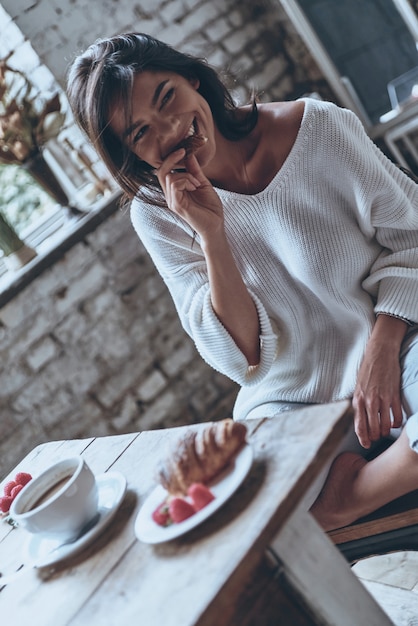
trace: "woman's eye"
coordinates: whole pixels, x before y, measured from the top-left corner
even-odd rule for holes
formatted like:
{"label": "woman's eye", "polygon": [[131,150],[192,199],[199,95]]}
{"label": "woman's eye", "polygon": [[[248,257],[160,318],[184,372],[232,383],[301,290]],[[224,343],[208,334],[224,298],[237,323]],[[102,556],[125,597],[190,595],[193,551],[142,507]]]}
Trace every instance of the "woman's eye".
{"label": "woman's eye", "polygon": [[166,93],[162,99],[161,104],[161,106],[163,106],[169,102],[172,97],[174,93],[174,88],[170,88]]}
{"label": "woman's eye", "polygon": [[145,133],[146,133],[147,127],[148,126],[143,126],[137,131],[133,137],[133,142],[134,144],[141,140]]}

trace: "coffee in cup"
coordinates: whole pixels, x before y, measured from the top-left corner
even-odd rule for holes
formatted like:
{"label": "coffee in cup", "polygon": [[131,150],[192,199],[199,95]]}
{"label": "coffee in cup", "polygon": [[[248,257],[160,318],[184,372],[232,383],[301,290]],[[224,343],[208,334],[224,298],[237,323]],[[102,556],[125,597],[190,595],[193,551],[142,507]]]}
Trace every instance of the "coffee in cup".
{"label": "coffee in cup", "polygon": [[88,524],[94,520],[98,513],[98,492],[95,478],[91,470],[81,456],[76,456],[58,462],[30,481],[21,491],[12,503],[10,510],[10,515],[18,524],[29,532],[43,535],[49,539],[57,539],[63,542],[70,541],[77,537]]}

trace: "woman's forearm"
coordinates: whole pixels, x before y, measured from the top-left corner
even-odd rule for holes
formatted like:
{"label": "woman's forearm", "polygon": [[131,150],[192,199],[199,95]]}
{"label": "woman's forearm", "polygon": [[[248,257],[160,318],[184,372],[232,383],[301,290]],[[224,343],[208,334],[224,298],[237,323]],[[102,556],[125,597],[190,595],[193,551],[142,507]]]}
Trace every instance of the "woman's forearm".
{"label": "woman's forearm", "polygon": [[259,320],[257,310],[234,260],[229,244],[223,231],[217,237],[205,242],[203,246],[207,264],[211,295],[212,306],[218,318],[234,340],[241,351],[246,357],[249,365],[258,365],[260,357],[260,344],[259,339],[260,333]]}
{"label": "woman's forearm", "polygon": [[371,341],[384,345],[390,350],[392,349],[399,351],[409,325],[401,319],[389,315],[379,314],[377,317],[376,322],[371,335]]}

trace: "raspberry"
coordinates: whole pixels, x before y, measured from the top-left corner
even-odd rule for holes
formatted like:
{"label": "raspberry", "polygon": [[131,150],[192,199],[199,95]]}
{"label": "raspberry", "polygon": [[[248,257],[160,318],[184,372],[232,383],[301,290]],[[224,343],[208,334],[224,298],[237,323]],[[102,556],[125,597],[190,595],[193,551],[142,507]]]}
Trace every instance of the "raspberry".
{"label": "raspberry", "polygon": [[24,472],[20,472],[16,474],[15,478],[15,482],[23,486],[27,484],[32,478],[31,474]]}
{"label": "raspberry", "polygon": [[7,483],[6,484],[4,487],[4,495],[6,496],[10,496],[13,489],[13,488],[17,486],[17,482],[12,480]]}
{"label": "raspberry", "polygon": [[214,500],[214,496],[210,490],[204,484],[200,483],[193,483],[189,488],[187,492],[192,501],[194,509],[198,511],[205,507],[210,501]]}
{"label": "raspberry", "polygon": [[3,513],[7,513],[9,510],[13,500],[14,499],[10,496],[4,496],[0,498],[0,509]]}
{"label": "raspberry", "polygon": [[169,525],[172,521],[170,517],[167,501],[164,501],[156,508],[152,514],[152,519],[159,525],[164,527]]}
{"label": "raspberry", "polygon": [[172,517],[173,522],[178,523],[183,521],[195,514],[195,511],[191,504],[182,498],[176,497],[170,501],[169,506],[169,512],[171,519]]}
{"label": "raspberry", "polygon": [[23,488],[25,486],[21,484],[17,484],[12,490],[10,495],[13,500]]}

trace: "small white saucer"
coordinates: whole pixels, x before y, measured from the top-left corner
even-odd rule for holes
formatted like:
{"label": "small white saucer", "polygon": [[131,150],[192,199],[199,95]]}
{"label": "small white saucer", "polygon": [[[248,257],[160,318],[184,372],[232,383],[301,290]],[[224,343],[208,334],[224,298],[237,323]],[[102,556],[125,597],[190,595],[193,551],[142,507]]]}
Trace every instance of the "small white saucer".
{"label": "small white saucer", "polygon": [[98,515],[96,523],[76,541],[61,545],[59,540],[48,539],[35,535],[30,535],[24,549],[25,560],[32,566],[39,568],[54,564],[78,553],[96,538],[112,520],[125,494],[127,485],[125,477],[120,472],[109,472],[96,476],[98,491]]}

